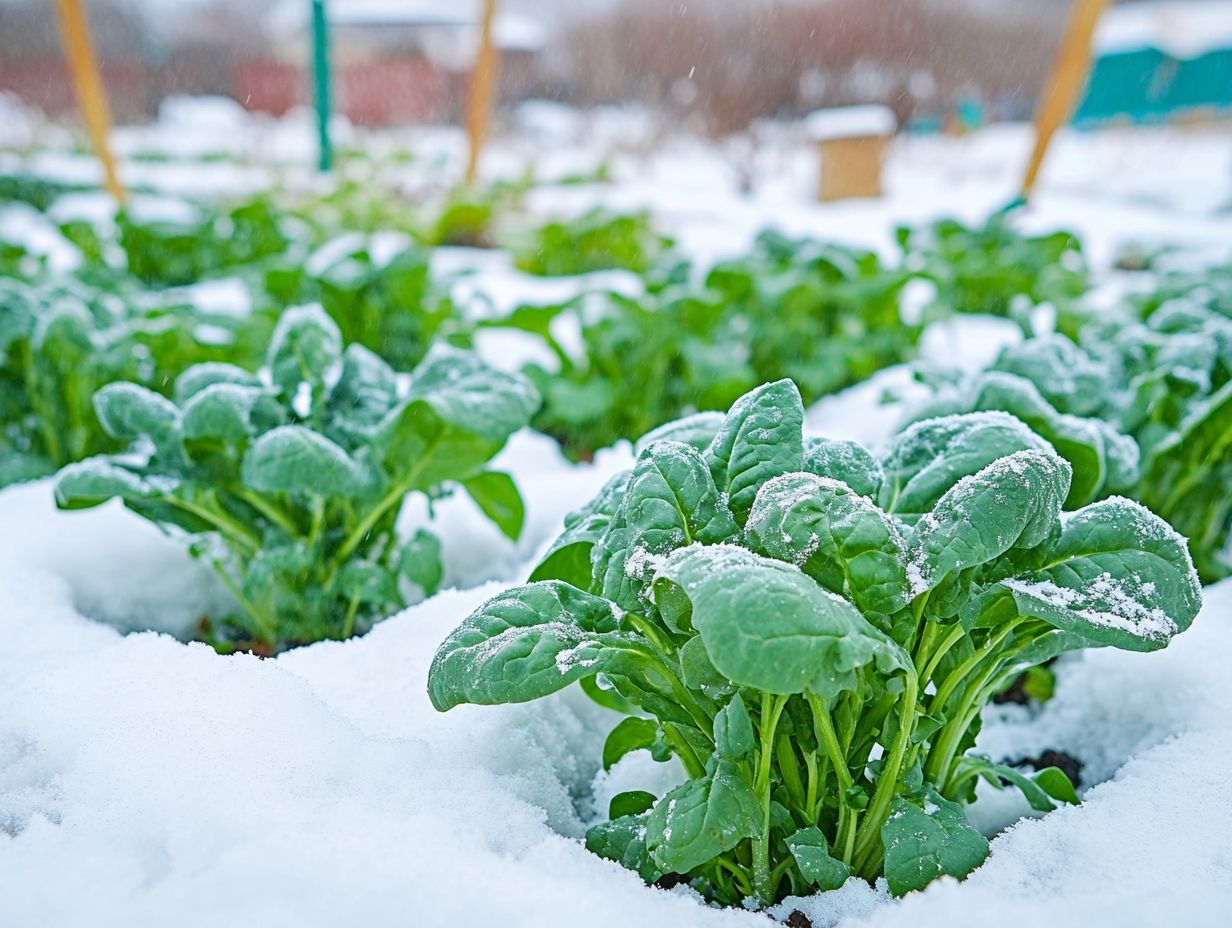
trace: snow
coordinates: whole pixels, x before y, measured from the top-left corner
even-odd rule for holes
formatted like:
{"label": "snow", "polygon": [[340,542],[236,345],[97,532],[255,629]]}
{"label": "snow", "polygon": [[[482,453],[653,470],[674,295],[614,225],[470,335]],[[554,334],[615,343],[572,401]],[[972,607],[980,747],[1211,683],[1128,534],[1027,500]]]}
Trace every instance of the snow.
{"label": "snow", "polygon": [[[432,711],[424,693],[428,660],[446,633],[502,585],[443,593],[377,626],[364,639],[315,645],[269,660],[218,654],[153,634],[124,635],[88,617],[79,585],[86,577],[108,585],[113,607],[182,603],[197,595],[182,582],[196,570],[167,540],[118,508],[83,514],[50,513],[41,483],[0,493],[4,523],[27,527],[0,556],[0,686],[1,789],[0,884],[8,925],[179,924],[393,925],[415,911],[419,924],[571,925],[584,909],[589,924],[763,925],[761,914],[708,909],[691,897],[643,887],[634,875],[588,854],[577,839],[616,791],[647,787],[661,796],[681,774],[637,751],[606,775],[597,770],[603,738],[614,718],[573,691],[525,705]],[[1232,646],[1232,583],[1214,588],[1195,627],[1155,656],[1098,650],[1060,664],[1056,699],[1035,713],[1009,706],[986,725],[979,748],[995,756],[1021,757],[1049,747],[1073,751],[1085,762],[1086,803],[1017,824],[994,841],[991,860],[962,885],[946,880],[900,903],[854,880],[838,892],[785,903],[776,912],[799,908],[820,924],[897,926],[983,925],[988,911],[1063,925],[1151,924],[1164,913],[1191,925],[1217,925],[1216,913],[1232,899],[1232,865],[1223,848],[1232,813],[1225,799],[1232,760],[1232,696],[1225,685],[1222,657]]]}
{"label": "snow", "polygon": [[32,255],[45,259],[48,269],[57,272],[70,272],[81,265],[83,259],[78,249],[64,238],[42,213],[25,203],[13,202],[0,207],[0,241],[9,242],[19,245]]}
{"label": "snow", "polygon": [[895,131],[897,120],[892,110],[882,105],[862,105],[824,109],[815,111],[804,118],[804,131],[810,140],[818,142],[857,138],[890,136]]}
{"label": "snow", "polygon": [[1179,59],[1195,58],[1210,52],[1232,47],[1232,3],[1227,0],[1206,0],[1202,2],[1170,0],[1115,7],[1104,14],[1097,28],[1093,42],[1097,54],[1106,55],[1132,52],[1148,48],[1153,48]]}
{"label": "snow", "polygon": [[[0,846],[0,894],[5,928],[41,925],[498,925],[503,928],[604,925],[765,926],[764,914],[707,908],[686,891],[662,892],[585,851],[579,840],[617,792],[644,788],[661,796],[681,780],[680,768],[635,751],[605,774],[598,762],[613,717],[575,690],[524,705],[434,711],[425,695],[427,665],[440,642],[473,608],[525,576],[573,509],[634,460],[627,441],[573,466],[548,438],[521,431],[493,464],[515,476],[526,500],[526,531],[510,543],[461,492],[432,504],[413,496],[402,513],[401,528],[428,527],[443,539],[446,590],[351,641],[319,643],[266,661],[183,643],[202,614],[227,608],[227,593],[182,544],[115,504],[77,513],[56,512],[46,480],[0,491]],[[1232,906],[1232,804],[1232,699],[1224,661],[1232,649],[1232,582],[1211,588],[1195,626],[1153,655],[1102,649],[1059,660],[1056,697],[1043,707],[1000,706],[990,712],[976,748],[1001,761],[1063,749],[1083,761],[1084,804],[1029,819],[1015,792],[983,790],[971,818],[995,837],[991,859],[962,885],[947,879],[901,902],[855,879],[836,892],[785,901],[773,914],[805,911],[817,926],[985,926],[993,920],[1057,925],[1223,925]],[[540,103],[522,113],[528,137],[499,140],[484,158],[491,177],[518,178],[529,164],[541,179],[586,172],[609,160],[613,184],[538,185],[524,197],[531,215],[648,208],[685,253],[703,263],[740,252],[764,226],[849,242],[894,258],[893,225],[951,215],[977,221],[1013,197],[1031,141],[1028,126],[997,126],[961,139],[896,137],[889,145],[883,200],[823,205],[810,202],[816,159],[797,126],[767,127],[756,150],[674,136],[651,148],[658,125],[636,109],[579,114]],[[1228,257],[1232,154],[1227,127],[1059,133],[1030,209],[1018,216],[1028,232],[1070,227],[1083,236],[1093,268],[1105,267],[1124,242],[1172,244],[1188,262]],[[217,100],[190,118],[115,130],[125,179],[153,192],[133,201],[148,219],[196,215],[181,196],[241,195],[250,189],[313,189],[311,115],[303,110],[277,121],[241,115]],[[592,288],[637,293],[637,278],[617,273],[551,281],[520,274],[505,254],[449,248],[433,253],[433,272],[457,273],[452,292],[476,316],[505,314],[522,302],[560,302]],[[881,447],[914,400],[929,395],[903,364],[809,408],[807,432]],[[463,145],[458,130],[424,127],[378,135],[343,126],[340,141],[417,154],[400,178],[413,191],[450,181]],[[920,357],[975,371],[1022,336],[1011,322],[964,316],[926,331]],[[46,150],[30,155],[0,152],[0,167],[73,182],[98,182],[97,164],[78,153]],[[13,205],[0,212],[0,225],[70,268],[79,257],[50,224]],[[497,333],[479,343],[482,355],[511,369],[540,350],[515,334]],[[235,283],[221,280],[181,294],[218,313],[248,306]],[[110,222],[113,206],[99,195],[72,194],[51,215]],[[1098,294],[1110,304],[1133,283],[1107,275]],[[186,160],[162,163],[134,157],[152,152]],[[909,299],[917,310],[931,295],[917,286]]]}

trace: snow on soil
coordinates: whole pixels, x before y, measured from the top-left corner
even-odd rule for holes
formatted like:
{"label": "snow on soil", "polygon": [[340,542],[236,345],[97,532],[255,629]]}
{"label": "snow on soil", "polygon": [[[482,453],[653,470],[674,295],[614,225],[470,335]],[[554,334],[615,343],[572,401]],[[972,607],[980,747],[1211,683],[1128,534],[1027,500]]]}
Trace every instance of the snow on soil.
{"label": "snow on soil", "polygon": [[[0,892],[7,925],[396,925],[413,913],[417,925],[573,926],[583,911],[589,925],[759,926],[765,916],[708,908],[687,890],[660,891],[585,851],[579,838],[617,792],[640,787],[661,795],[682,777],[680,769],[636,751],[605,775],[597,763],[613,717],[573,691],[519,707],[461,707],[441,716],[425,698],[426,670],[434,649],[455,624],[504,584],[441,594],[382,623],[366,638],[299,649],[274,660],[218,656],[205,647],[154,634],[120,634],[143,624],[182,632],[220,591],[179,545],[117,506],[83,513],[55,513],[45,481],[0,492],[0,521],[19,528],[0,539],[0,690]],[[836,892],[789,900],[774,911],[781,919],[798,907],[819,926],[984,926],[991,911],[1004,919],[1074,925],[1220,924],[1232,899],[1232,858],[1225,846],[1232,819],[1232,694],[1225,685],[1222,656],[1232,650],[1232,582],[1213,588],[1194,627],[1157,655],[1102,650],[1062,660],[1056,697],[1041,711],[1006,706],[991,713],[978,748],[998,759],[1019,760],[1052,748],[1070,752],[1084,762],[1085,804],[1033,819],[1015,793],[985,790],[971,817],[995,839],[991,859],[964,884],[946,880],[900,903],[855,879]],[[438,504],[434,519],[409,506],[404,524],[429,524],[445,538],[447,584],[525,576],[527,560],[551,539],[564,512],[590,496],[633,456],[627,444],[603,453],[593,465],[570,467],[546,438],[524,431],[495,462],[515,475],[529,503],[526,537],[516,547],[487,525],[463,495]],[[835,408],[835,421],[854,422],[860,410]]]}
{"label": "snow on soil", "polygon": [[[495,464],[514,474],[527,500],[527,529],[519,545],[503,539],[464,496],[405,509],[403,527],[427,524],[443,536],[447,587],[499,580],[469,591],[449,590],[384,622],[363,639],[314,645],[271,660],[229,656],[137,628],[187,633],[201,613],[225,604],[225,594],[182,545],[113,504],[84,513],[56,513],[47,481],[0,491],[0,900],[0,926],[123,926],[552,925],[766,926],[764,915],[706,908],[684,888],[665,893],[583,850],[579,837],[617,791],[643,787],[661,795],[681,774],[637,751],[604,775],[598,763],[611,716],[572,691],[527,705],[433,711],[425,695],[426,668],[440,640],[481,601],[518,579],[559,528],[561,516],[632,459],[623,442],[584,467],[569,466],[547,439],[521,432]],[[1003,707],[990,714],[978,747],[997,759],[1019,759],[1059,748],[1084,762],[1085,805],[1019,821],[994,840],[991,859],[962,885],[947,879],[901,902],[854,879],[838,891],[785,902],[774,915],[800,908],[820,926],[978,926],[1046,921],[1053,926],[1224,925],[1232,908],[1232,690],[1226,684],[1225,654],[1232,653],[1232,582],[1212,588],[1195,626],[1155,655],[1101,650],[1059,661],[1057,695],[1043,710]],[[530,162],[542,179],[588,172],[607,159],[615,183],[537,187],[526,196],[532,214],[648,208],[685,253],[702,262],[738,253],[765,226],[865,245],[894,256],[892,226],[950,214],[976,221],[1012,198],[1031,141],[1026,126],[993,127],[962,139],[900,137],[891,142],[883,200],[813,205],[817,156],[796,126],[761,127],[758,147],[673,139],[656,146],[652,122],[632,109],[579,115],[543,103],[518,111],[519,130],[484,156],[488,176],[519,177]],[[1093,265],[1105,268],[1122,243],[1177,245],[1187,259],[1227,258],[1232,159],[1227,128],[1060,133],[1024,225],[1035,231],[1070,226],[1085,237]],[[164,124],[116,130],[126,181],[157,195],[212,196],[313,181],[310,114],[274,121],[245,117],[221,102],[208,111],[169,111]],[[895,367],[809,410],[809,433],[881,444],[916,388],[906,367]],[[462,273],[454,295],[477,310],[503,311],[524,298],[565,299],[597,280],[542,284],[512,270],[506,257],[459,250],[433,258]],[[415,147],[414,163],[392,169],[408,189],[439,187],[458,164],[464,140],[459,130],[424,128],[373,136],[341,125],[342,138],[376,155]],[[926,360],[977,366],[1018,335],[1006,322],[966,319],[930,330],[921,348]],[[0,167],[68,181],[98,182],[97,163],[71,151],[23,151],[33,132],[0,154]],[[53,229],[10,207],[0,227],[68,267],[76,256]],[[1025,814],[1014,793],[985,791],[971,816],[992,834]],[[480,348],[514,367],[528,348],[500,339]],[[107,222],[108,203],[97,197],[62,209]],[[1109,302],[1130,284],[1105,278],[1100,291]]]}
{"label": "snow on soil", "polygon": [[[150,633],[126,636],[86,617],[73,592],[88,552],[104,558],[115,596],[126,590],[138,603],[175,605],[193,594],[171,582],[171,558],[144,538],[142,523],[120,511],[106,514],[108,528],[78,532],[81,514],[34,513],[31,502],[44,483],[0,493],[0,512],[30,543],[8,543],[0,561],[0,688],[0,892],[7,925],[395,925],[414,913],[415,924],[573,925],[583,911],[588,925],[764,926],[764,916],[706,908],[687,892],[646,889],[634,875],[588,854],[578,839],[614,791],[639,786],[665,790],[680,774],[635,754],[606,776],[598,771],[602,742],[613,718],[574,692],[518,707],[463,707],[438,715],[425,696],[430,655],[452,626],[501,586],[447,592],[386,621],[363,639],[314,645],[265,662],[248,656],[220,657],[205,647]],[[1154,656],[1101,650],[1061,664],[1057,697],[1042,711],[1002,710],[985,731],[980,747],[997,756],[1018,757],[1051,747],[1069,750],[1086,763],[1086,803],[1036,820],[1024,820],[995,840],[991,860],[962,886],[947,880],[901,903],[854,881],[838,892],[788,902],[826,926],[845,913],[851,925],[983,925],[993,909],[1004,919],[1072,925],[1157,923],[1167,916],[1190,925],[1216,925],[1232,900],[1232,860],[1226,845],[1232,810],[1226,801],[1232,757],[1232,694],[1225,685],[1223,657],[1232,647],[1232,583],[1213,588],[1194,628]],[[54,533],[64,540],[78,535],[79,552],[49,548]]]}

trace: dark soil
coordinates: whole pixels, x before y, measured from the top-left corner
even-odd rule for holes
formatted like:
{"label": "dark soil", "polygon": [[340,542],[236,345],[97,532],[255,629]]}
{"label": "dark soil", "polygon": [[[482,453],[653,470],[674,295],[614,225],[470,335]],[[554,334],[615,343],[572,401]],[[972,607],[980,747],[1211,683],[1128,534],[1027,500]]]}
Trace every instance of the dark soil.
{"label": "dark soil", "polygon": [[1049,749],[1044,751],[1037,757],[1025,757],[1014,761],[1014,766],[1028,765],[1038,771],[1048,767],[1056,767],[1062,771],[1076,788],[1082,786],[1081,773],[1084,765],[1081,760],[1066,752]]}
{"label": "dark soil", "polygon": [[687,876],[679,873],[669,873],[662,876],[654,882],[654,886],[661,889],[668,890],[672,889],[680,885],[687,884],[688,880]]}

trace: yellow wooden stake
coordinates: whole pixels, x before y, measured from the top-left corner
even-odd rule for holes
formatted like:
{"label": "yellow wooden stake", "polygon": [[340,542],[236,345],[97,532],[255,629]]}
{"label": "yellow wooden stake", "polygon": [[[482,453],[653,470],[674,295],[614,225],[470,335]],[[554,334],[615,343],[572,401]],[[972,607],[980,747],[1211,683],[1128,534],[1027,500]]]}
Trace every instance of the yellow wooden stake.
{"label": "yellow wooden stake", "polygon": [[498,53],[493,38],[493,29],[497,0],[485,0],[481,23],[479,49],[472,74],[466,119],[469,144],[469,150],[465,178],[468,186],[476,181],[480,154],[487,136],[491,117],[493,89],[498,65]]}
{"label": "yellow wooden stake", "polygon": [[1039,103],[1035,121],[1035,143],[1022,184],[1021,198],[1024,202],[1030,195],[1049,145],[1056,131],[1069,119],[1090,67],[1092,38],[1098,22],[1111,0],[1075,0],[1070,15],[1057,57]]}
{"label": "yellow wooden stake", "polygon": [[106,189],[119,201],[123,202],[125,195],[108,142],[111,122],[110,111],[90,36],[88,24],[80,0],[56,0],[56,9],[64,53],[72,75],[76,99],[97,157],[103,165]]}

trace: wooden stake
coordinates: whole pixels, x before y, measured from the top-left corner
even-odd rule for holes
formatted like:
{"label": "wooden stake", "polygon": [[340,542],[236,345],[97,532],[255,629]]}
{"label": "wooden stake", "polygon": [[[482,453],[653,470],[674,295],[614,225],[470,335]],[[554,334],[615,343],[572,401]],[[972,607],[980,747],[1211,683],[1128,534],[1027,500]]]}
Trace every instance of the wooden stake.
{"label": "wooden stake", "polygon": [[469,143],[469,150],[465,178],[468,186],[476,181],[480,154],[487,136],[491,117],[493,88],[498,67],[498,53],[493,40],[493,25],[498,0],[484,0],[480,34],[480,43],[472,75],[466,118]]}
{"label": "wooden stake", "polygon": [[1070,15],[1057,57],[1038,106],[1035,123],[1035,143],[1022,184],[1021,199],[1024,203],[1031,193],[1049,145],[1057,129],[1069,119],[1090,67],[1092,38],[1101,15],[1110,4],[1110,0],[1075,0]]}
{"label": "wooden stake", "polygon": [[105,187],[118,202],[124,202],[125,195],[108,142],[111,124],[110,111],[90,36],[88,24],[79,0],[55,0],[63,50],[73,79],[75,97],[96,155],[103,165]]}

